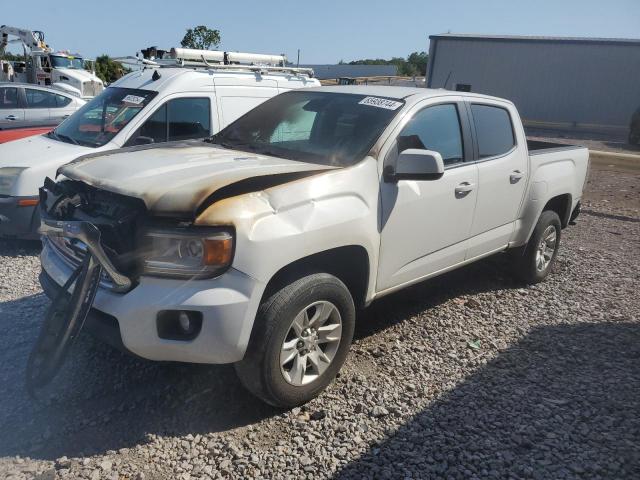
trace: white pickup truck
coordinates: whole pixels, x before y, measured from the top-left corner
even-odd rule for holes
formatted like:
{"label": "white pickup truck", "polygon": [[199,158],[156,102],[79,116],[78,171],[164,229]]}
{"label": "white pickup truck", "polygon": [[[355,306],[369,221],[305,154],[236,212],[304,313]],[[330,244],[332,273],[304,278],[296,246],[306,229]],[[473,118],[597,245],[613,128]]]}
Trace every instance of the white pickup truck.
{"label": "white pickup truck", "polygon": [[177,66],[164,68],[149,68],[133,72],[112,84],[49,134],[30,137],[0,145],[0,237],[39,238],[37,231],[40,222],[37,208],[38,190],[47,176],[52,177],[60,166],[82,155],[93,154],[126,146],[208,137],[265,100],[285,91],[305,87],[319,86],[319,81],[309,76],[312,72],[307,69],[283,68],[264,68],[248,65],[218,65],[210,64],[193,68],[181,68]]}
{"label": "white pickup truck", "polygon": [[[41,191],[44,241],[41,283],[51,297],[59,292],[88,251],[97,257],[104,271],[87,324],[93,332],[139,356],[153,360],[234,364],[243,384],[264,401],[281,407],[302,404],[320,393],[336,376],[346,357],[352,339],[356,309],[397,290],[496,253],[510,251],[515,271],[525,282],[541,282],[550,271],[558,250],[562,230],[577,213],[588,169],[588,149],[540,143],[529,149],[517,110],[509,101],[476,94],[413,88],[352,86],[303,89],[276,96],[257,107],[208,140],[129,148],[99,156],[83,157],[61,168],[59,182],[48,181]],[[90,223],[100,237],[81,237],[78,233]]]}

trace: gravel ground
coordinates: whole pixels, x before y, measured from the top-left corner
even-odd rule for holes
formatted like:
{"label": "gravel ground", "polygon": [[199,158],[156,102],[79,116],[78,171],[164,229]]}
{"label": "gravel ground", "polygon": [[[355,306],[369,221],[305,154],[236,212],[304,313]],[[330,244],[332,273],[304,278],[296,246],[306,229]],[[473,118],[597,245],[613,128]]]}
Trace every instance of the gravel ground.
{"label": "gravel ground", "polygon": [[301,408],[283,411],[267,407],[243,392],[230,366],[200,366],[152,363],[128,357],[86,336],[80,338],[52,389],[36,403],[24,393],[24,366],[47,302],[37,282],[37,245],[13,242],[0,243],[0,386],[0,478],[179,479],[238,478],[555,478],[640,478],[640,307],[638,299],[640,252],[640,174],[593,169],[583,213],[575,226],[565,230],[555,271],[543,284],[522,289],[506,272],[504,257],[498,256],[382,299],[360,315],[353,350],[338,380],[318,399]]}

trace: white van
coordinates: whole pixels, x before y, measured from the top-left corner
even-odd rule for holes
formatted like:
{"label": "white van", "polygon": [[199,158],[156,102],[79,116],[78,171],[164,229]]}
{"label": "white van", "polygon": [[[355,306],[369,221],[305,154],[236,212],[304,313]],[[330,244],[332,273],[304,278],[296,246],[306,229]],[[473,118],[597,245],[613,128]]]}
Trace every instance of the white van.
{"label": "white van", "polygon": [[187,67],[147,68],[131,73],[114,83],[70,117],[49,134],[27,138],[0,145],[0,237],[38,238],[37,229],[40,223],[38,209],[38,190],[47,176],[54,178],[59,167],[80,156],[130,146],[202,138],[210,136],[264,101],[280,93],[298,88],[320,86],[311,70],[282,67],[262,67],[254,65],[214,65],[205,62],[205,66]]}

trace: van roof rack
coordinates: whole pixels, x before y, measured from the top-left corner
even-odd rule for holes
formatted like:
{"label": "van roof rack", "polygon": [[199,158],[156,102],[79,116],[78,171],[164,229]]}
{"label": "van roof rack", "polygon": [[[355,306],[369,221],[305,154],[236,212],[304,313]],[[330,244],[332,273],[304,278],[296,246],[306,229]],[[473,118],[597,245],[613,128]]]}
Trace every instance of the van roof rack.
{"label": "van roof rack", "polygon": [[288,66],[286,55],[276,55],[190,49],[182,48],[172,48],[168,51],[164,50],[158,50],[155,46],[140,50],[144,57],[134,56],[124,57],[113,59],[122,63],[135,65],[143,68],[190,68],[195,69],[200,68],[208,70],[247,70],[255,72],[279,72],[314,77],[314,69]]}

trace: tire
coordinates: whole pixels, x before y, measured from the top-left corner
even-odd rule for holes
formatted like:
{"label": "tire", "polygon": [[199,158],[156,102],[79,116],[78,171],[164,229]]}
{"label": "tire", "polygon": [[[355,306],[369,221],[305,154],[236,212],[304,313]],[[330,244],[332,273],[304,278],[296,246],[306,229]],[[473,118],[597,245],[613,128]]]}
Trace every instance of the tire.
{"label": "tire", "polygon": [[[291,282],[266,299],[259,307],[248,348],[243,360],[235,364],[236,373],[244,387],[266,403],[279,407],[292,407],[306,403],[320,394],[333,380],[345,361],[352,341],[355,322],[355,308],[352,296],[344,283],[334,276],[324,273],[314,273]],[[314,343],[317,337],[320,343]],[[285,362],[291,356],[292,360]]]}
{"label": "tire", "polygon": [[[514,269],[514,274],[522,281],[528,284],[535,284],[544,280],[551,270],[555,261],[559,249],[561,234],[561,224],[560,219],[557,213],[553,211],[543,211],[536,225],[529,241],[520,255],[514,257],[513,265]],[[556,235],[552,246],[549,246],[552,233]],[[544,247],[545,253],[541,252]]]}

